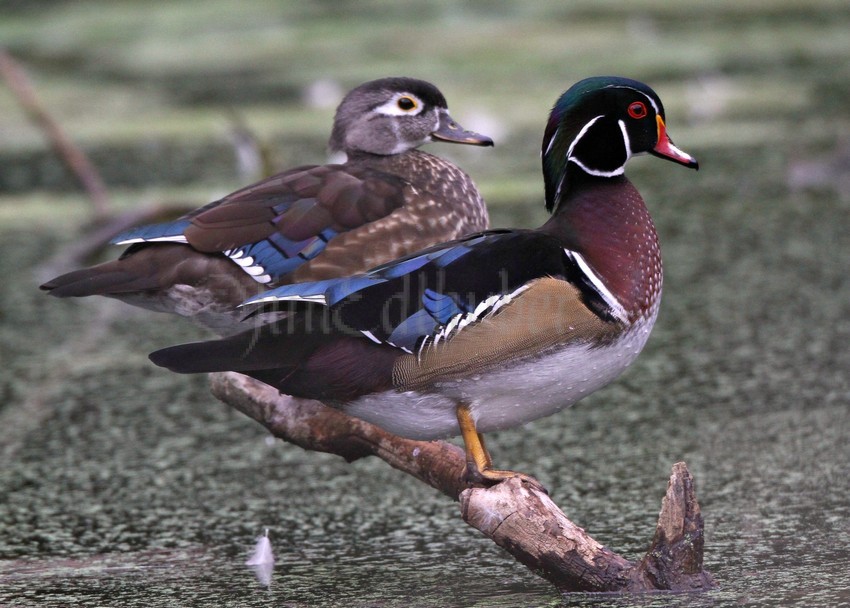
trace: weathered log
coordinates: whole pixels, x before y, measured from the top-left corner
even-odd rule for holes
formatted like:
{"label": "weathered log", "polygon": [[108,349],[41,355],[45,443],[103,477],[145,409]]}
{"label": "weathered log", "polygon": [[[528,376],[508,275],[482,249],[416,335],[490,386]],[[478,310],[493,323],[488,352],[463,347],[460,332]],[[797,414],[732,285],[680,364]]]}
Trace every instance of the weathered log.
{"label": "weathered log", "polygon": [[522,563],[552,583],[561,591],[607,592],[686,591],[708,590],[716,586],[711,575],[703,569],[703,522],[694,491],[694,482],[684,462],[674,465],[650,550],[641,560],[631,561],[609,550],[568,519],[544,491],[515,477],[488,488],[468,487],[464,481],[465,455],[459,447],[442,441],[423,442],[405,439],[317,402],[290,398],[260,382],[236,373],[211,374],[212,392],[217,398],[262,424],[275,436],[306,449],[336,454],[350,461],[371,455],[460,501],[463,520],[480,531]]}
{"label": "weathered log", "polygon": [[282,395],[275,389],[244,375],[230,372],[211,374],[212,393],[219,399],[262,424],[275,436],[308,450],[337,454],[350,462],[366,456],[377,456],[395,468],[416,478],[457,500],[466,486],[463,480],[465,457],[462,449],[446,442],[431,442],[410,440],[389,433],[376,426],[352,417],[315,401],[290,398]]}

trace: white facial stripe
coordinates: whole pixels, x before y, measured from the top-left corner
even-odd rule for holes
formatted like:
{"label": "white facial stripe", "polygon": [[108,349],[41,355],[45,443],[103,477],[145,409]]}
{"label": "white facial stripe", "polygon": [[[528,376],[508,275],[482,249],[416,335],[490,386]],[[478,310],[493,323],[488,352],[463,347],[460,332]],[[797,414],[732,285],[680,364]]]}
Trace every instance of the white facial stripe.
{"label": "white facial stripe", "polygon": [[[575,139],[571,143],[567,155],[567,160],[574,163],[587,173],[594,176],[603,177],[612,177],[624,174],[625,163],[619,167],[611,171],[605,171],[591,168],[587,166],[572,154],[575,147],[591,126],[604,115],[600,115],[595,117],[586,123],[579,132]],[[630,158],[631,154],[628,136],[625,131],[625,127],[621,121],[620,125],[625,139],[626,151],[626,161]]]}
{"label": "white facial stripe", "polygon": [[[390,100],[375,108],[375,112],[381,114],[389,116],[402,116],[419,115],[424,109],[424,104],[418,97],[410,93],[400,92],[393,95]],[[405,110],[399,107],[398,100],[405,97],[415,101],[415,106],[409,110]]]}
{"label": "white facial stripe", "polygon": [[567,152],[567,159],[568,161],[572,160],[584,168],[573,156],[573,151],[575,147],[580,140],[585,134],[590,127],[598,120],[604,116],[602,115],[598,115],[585,124],[571,143],[569,148]]}
{"label": "white facial stripe", "polygon": [[569,160],[577,165],[588,174],[600,177],[612,177],[624,174],[625,165],[619,167],[611,171],[604,171],[588,167],[576,158],[569,158]]}
{"label": "white facial stripe", "polygon": [[551,137],[548,145],[543,155],[547,155],[550,151],[558,135],[560,130],[560,126],[558,126],[552,137]]}
{"label": "white facial stripe", "polygon": [[610,85],[605,88],[624,88],[635,92],[645,97],[653,108],[656,114],[660,114],[660,109],[653,98],[648,95],[644,92],[639,90],[632,87],[621,85]]}
{"label": "white facial stripe", "polygon": [[633,153],[630,146],[630,140],[624,120],[618,120],[619,125],[623,136],[626,154],[626,163],[630,159]]}
{"label": "white facial stripe", "polygon": [[555,199],[560,200],[561,191],[566,177],[566,172],[564,172],[561,177],[558,184],[556,191]]}
{"label": "white facial stripe", "polygon": [[645,93],[636,89],[631,89],[642,95],[649,101],[653,108],[656,114],[656,115],[660,115],[660,109],[656,103],[655,100]]}

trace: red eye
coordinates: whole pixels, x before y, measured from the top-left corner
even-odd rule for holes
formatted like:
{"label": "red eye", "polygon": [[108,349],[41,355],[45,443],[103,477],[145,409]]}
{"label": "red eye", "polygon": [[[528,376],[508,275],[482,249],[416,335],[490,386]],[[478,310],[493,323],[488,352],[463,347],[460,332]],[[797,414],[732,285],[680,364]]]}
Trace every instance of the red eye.
{"label": "red eye", "polygon": [[632,118],[637,119],[641,119],[647,116],[647,110],[645,104],[641,102],[635,102],[630,104],[628,108],[628,113]]}

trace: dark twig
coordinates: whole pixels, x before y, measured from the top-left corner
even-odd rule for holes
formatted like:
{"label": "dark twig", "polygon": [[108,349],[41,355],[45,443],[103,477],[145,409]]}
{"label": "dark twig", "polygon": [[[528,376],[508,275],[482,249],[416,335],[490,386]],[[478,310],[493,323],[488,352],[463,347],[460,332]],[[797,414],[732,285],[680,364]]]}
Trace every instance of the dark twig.
{"label": "dark twig", "polygon": [[337,454],[350,461],[369,455],[377,456],[396,468],[460,501],[463,520],[491,539],[521,562],[563,591],[609,592],[684,591],[708,590],[716,586],[711,575],[703,570],[703,522],[695,495],[693,479],[684,463],[674,465],[650,550],[643,559],[633,562],[607,549],[566,517],[545,493],[515,477],[489,488],[467,488],[463,482],[465,459],[462,449],[445,442],[424,442],[405,439],[318,403],[284,396],[265,384],[236,373],[221,373],[211,375],[213,395],[262,424],[277,437],[306,449]]}
{"label": "dark twig", "polygon": [[0,47],[0,73],[15,97],[32,122],[44,133],[54,151],[67,167],[76,177],[92,201],[97,218],[105,218],[109,212],[109,199],[107,189],[98,172],[85,153],[70,138],[40,103],[32,85],[23,68],[8,52]]}

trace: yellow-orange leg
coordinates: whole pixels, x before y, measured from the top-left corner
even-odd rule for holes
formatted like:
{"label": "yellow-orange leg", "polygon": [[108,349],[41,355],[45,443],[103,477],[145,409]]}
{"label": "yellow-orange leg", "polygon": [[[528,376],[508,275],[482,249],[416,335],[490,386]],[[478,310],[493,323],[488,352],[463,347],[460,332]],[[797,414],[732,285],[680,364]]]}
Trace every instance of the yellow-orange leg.
{"label": "yellow-orange leg", "polygon": [[530,476],[517,472],[492,468],[492,460],[486,448],[483,437],[477,430],[469,408],[466,404],[459,404],[455,410],[465,447],[467,463],[467,477],[470,482],[476,484],[491,485],[512,477],[519,477],[525,481],[546,492],[540,482]]}

